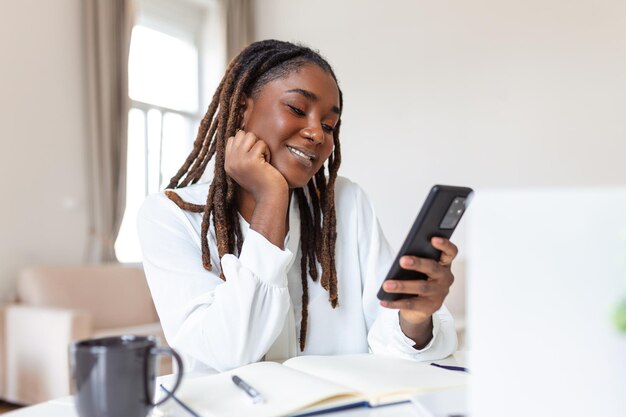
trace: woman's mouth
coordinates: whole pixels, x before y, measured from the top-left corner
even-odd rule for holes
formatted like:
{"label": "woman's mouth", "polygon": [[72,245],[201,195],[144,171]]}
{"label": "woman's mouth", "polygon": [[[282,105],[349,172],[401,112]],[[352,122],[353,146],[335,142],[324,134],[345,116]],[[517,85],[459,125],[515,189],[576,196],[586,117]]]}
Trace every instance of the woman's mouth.
{"label": "woman's mouth", "polygon": [[299,162],[308,167],[310,167],[313,165],[313,161],[317,156],[313,154],[304,150],[295,148],[287,145],[287,148],[290,152]]}

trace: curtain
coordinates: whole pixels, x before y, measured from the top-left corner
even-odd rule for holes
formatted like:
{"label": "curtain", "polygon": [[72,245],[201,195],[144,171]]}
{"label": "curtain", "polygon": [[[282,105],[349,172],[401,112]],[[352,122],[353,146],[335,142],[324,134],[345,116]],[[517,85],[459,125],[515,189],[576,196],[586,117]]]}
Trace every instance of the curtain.
{"label": "curtain", "polygon": [[128,91],[128,59],[131,33],[133,21],[132,0],[83,0],[84,15],[86,65],[88,134],[87,138],[87,166],[89,205],[89,236],[87,254],[87,261],[96,263],[116,261],[114,245],[120,226],[125,207],[127,134],[129,104]]}
{"label": "curtain", "polygon": [[228,62],[235,57],[241,50],[252,42],[254,38],[253,11],[253,0],[226,0],[226,50]]}

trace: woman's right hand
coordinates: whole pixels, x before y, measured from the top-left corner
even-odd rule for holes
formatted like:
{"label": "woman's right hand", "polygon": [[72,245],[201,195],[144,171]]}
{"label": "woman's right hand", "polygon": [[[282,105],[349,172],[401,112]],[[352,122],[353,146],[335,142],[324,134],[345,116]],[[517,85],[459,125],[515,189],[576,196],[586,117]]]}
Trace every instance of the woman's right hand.
{"label": "woman's right hand", "polygon": [[232,137],[228,138],[225,150],[225,161],[224,166],[226,173],[244,189],[252,195],[257,203],[266,198],[276,198],[288,195],[289,188],[287,182],[281,173],[269,163],[271,159],[270,151],[266,143],[258,138],[254,133],[240,130]]}

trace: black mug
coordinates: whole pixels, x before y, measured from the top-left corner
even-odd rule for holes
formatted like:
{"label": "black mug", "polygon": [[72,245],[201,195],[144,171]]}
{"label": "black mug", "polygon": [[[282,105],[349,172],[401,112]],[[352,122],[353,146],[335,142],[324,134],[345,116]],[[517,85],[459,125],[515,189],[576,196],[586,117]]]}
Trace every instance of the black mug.
{"label": "black mug", "polygon": [[[156,338],[149,336],[130,336],[126,335],[79,341],[70,345],[70,357],[73,381],[75,386],[75,406],[80,417],[146,417],[153,407],[161,404],[171,397],[177,389],[181,381],[183,373],[183,366],[181,358],[173,349],[157,346]],[[158,402],[153,402],[156,379],[156,357],[162,354],[171,355],[177,363],[178,371],[176,383],[167,395]]]}

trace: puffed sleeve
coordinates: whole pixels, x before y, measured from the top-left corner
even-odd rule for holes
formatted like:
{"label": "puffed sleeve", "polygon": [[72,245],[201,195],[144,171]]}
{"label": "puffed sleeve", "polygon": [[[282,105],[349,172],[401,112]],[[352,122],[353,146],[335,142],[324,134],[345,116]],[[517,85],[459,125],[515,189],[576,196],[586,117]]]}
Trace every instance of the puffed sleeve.
{"label": "puffed sleeve", "polygon": [[294,255],[289,251],[280,249],[252,229],[248,231],[239,258],[229,254],[221,258],[221,267],[227,280],[222,281],[219,276],[220,264],[214,260],[217,256],[214,241],[210,241],[214,270],[210,272],[202,267],[200,238],[186,214],[161,193],[147,198],[139,213],[138,232],[143,254],[143,263],[149,287],[168,343],[181,354],[193,369],[209,367],[220,372],[260,360],[281,332],[290,304],[287,283],[287,270]]}
{"label": "puffed sleeve", "polygon": [[457,337],[453,319],[445,306],[433,314],[433,333],[431,341],[422,349],[414,349],[414,342],[403,333],[400,327],[398,309],[382,308],[376,295],[395,257],[381,229],[372,204],[361,188],[357,186],[356,193],[356,201],[358,217],[357,226],[359,253],[359,260],[361,265],[363,292],[363,308],[368,330],[368,341],[371,351],[375,353],[388,354],[421,361],[440,359],[453,354],[457,347]]}

